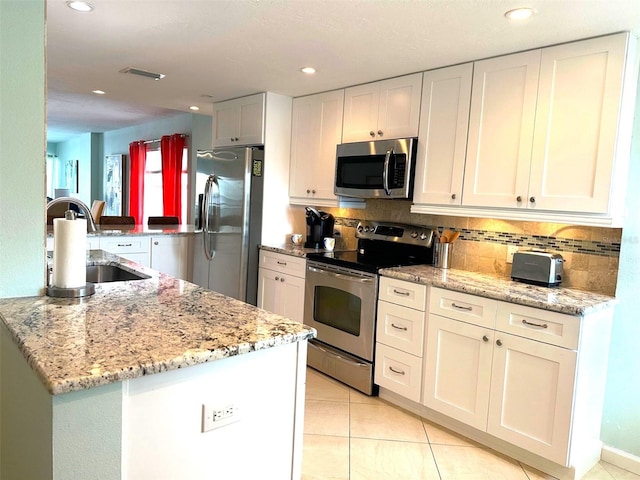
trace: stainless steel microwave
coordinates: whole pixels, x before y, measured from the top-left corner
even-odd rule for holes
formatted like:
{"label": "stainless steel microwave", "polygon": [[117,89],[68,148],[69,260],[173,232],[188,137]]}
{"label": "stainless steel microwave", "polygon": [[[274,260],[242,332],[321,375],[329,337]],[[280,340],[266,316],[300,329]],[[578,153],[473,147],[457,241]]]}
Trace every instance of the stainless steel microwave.
{"label": "stainless steel microwave", "polygon": [[405,139],[384,140],[339,144],[337,148],[334,192],[337,196],[366,198],[412,199],[413,189],[417,138],[407,138]]}

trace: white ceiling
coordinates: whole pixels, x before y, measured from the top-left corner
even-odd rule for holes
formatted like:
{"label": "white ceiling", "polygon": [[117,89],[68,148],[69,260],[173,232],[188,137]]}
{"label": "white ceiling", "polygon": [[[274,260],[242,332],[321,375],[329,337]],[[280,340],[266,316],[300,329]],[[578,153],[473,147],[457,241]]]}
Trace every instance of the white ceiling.
{"label": "white ceiling", "polygon": [[[267,90],[294,97],[492,56],[624,30],[640,35],[640,0],[144,0],[88,0],[96,7],[92,13],[79,13],[68,8],[63,0],[47,0],[47,23],[48,141],[58,142],[83,132],[100,132],[142,123],[154,118],[188,111],[190,105],[201,106],[200,113],[211,114],[211,103]],[[517,6],[531,6],[538,12],[532,19],[518,24],[505,20],[504,12]],[[128,66],[165,74],[166,78],[159,81],[118,73]],[[315,76],[300,74],[299,69],[308,64],[318,68]],[[108,93],[99,97],[89,93],[98,88]]]}

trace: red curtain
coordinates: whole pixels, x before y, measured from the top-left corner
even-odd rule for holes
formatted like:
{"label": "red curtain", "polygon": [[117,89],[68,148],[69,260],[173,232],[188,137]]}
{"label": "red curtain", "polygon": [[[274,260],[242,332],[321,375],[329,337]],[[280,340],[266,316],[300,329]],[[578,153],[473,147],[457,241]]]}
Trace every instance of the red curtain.
{"label": "red curtain", "polygon": [[182,166],[183,150],[185,146],[186,139],[183,134],[164,135],[161,139],[162,176],[163,192],[163,214],[166,216],[175,216],[179,218],[180,223],[182,223],[181,213],[182,177]]}
{"label": "red curtain", "polygon": [[129,215],[134,216],[137,224],[142,224],[144,216],[143,212],[144,200],[144,182],[147,146],[143,140],[131,142],[129,146],[130,156],[130,186],[129,193],[130,197],[129,204]]}

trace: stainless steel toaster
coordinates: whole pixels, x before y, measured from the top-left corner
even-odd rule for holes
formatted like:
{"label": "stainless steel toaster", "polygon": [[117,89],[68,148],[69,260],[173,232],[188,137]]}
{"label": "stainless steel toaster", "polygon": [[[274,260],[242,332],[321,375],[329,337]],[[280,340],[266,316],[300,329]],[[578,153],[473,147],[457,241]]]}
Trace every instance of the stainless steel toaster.
{"label": "stainless steel toaster", "polygon": [[511,275],[512,279],[521,282],[544,286],[559,286],[562,280],[564,258],[559,254],[533,250],[522,250],[514,253]]}

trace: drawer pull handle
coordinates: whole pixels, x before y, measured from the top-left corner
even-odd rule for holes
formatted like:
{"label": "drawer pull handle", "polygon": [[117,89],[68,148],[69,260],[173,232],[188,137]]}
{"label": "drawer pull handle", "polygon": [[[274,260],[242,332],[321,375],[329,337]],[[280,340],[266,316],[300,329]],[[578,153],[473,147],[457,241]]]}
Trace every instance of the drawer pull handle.
{"label": "drawer pull handle", "polygon": [[548,328],[548,324],[539,324],[527,321],[528,320],[524,319],[522,321],[523,324],[528,326],[540,328],[544,329]]}
{"label": "drawer pull handle", "polygon": [[399,330],[406,331],[409,329],[405,326],[399,326],[393,323],[391,323],[391,326],[396,329]]}
{"label": "drawer pull handle", "polygon": [[489,340],[489,339],[485,334],[482,338],[482,339],[484,342],[488,342]]}
{"label": "drawer pull handle", "polygon": [[120,244],[120,243],[116,245],[119,247],[131,247],[132,245],[131,243],[125,244]]}
{"label": "drawer pull handle", "polygon": [[497,347],[498,346],[502,346],[503,344],[501,340],[499,338],[496,342]]}
{"label": "drawer pull handle", "polygon": [[473,307],[469,306],[462,306],[455,304],[457,303],[452,303],[451,306],[457,309],[468,311],[472,311],[473,309]]}
{"label": "drawer pull handle", "polygon": [[287,265],[287,262],[285,262],[277,261],[277,264],[285,266]]}
{"label": "drawer pull handle", "polygon": [[393,292],[394,293],[398,295],[407,296],[411,295],[410,294],[410,293],[406,291],[402,291],[396,290],[394,287]]}
{"label": "drawer pull handle", "polygon": [[405,375],[405,372],[401,370],[397,370],[390,366],[389,365],[389,370],[396,374],[403,375]]}

